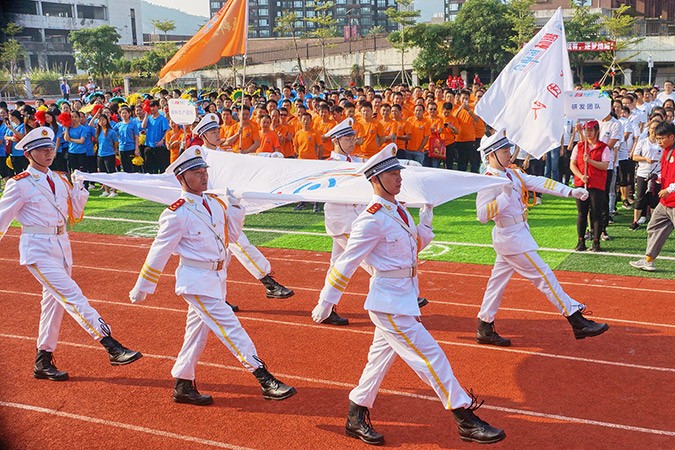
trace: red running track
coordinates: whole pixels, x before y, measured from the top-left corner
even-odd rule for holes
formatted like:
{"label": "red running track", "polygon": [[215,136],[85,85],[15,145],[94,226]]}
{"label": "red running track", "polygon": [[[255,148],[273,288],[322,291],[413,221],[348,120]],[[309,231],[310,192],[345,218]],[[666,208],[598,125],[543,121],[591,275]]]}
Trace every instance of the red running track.
{"label": "red running track", "polygon": [[[367,445],[343,435],[349,393],[364,367],[373,329],[362,306],[368,283],[365,273],[356,273],[340,305],[340,313],[353,321],[349,327],[316,326],[309,317],[327,270],[328,254],[264,248],[279,281],[297,291],[294,297],[284,300],[267,300],[262,286],[235,261],[230,266],[229,300],[243,308],[238,316],[273,373],[296,387],[299,394],[284,402],[263,402],[256,381],[213,335],[201,359],[197,380],[200,391],[214,395],[215,404],[207,408],[173,404],[170,369],[182,342],[186,304],[173,293],[175,260],[164,271],[157,293],[138,306],[127,300],[151,240],[73,233],[74,276],[93,305],[112,326],[114,336],[128,346],[142,351],[146,357],[129,366],[110,367],[103,349],[66,316],[56,355],[58,368],[69,371],[72,380],[60,384],[31,378],[39,313],[40,287],[27,270],[18,265],[18,230],[12,229],[0,243],[0,262],[3,266],[0,299],[5,313],[0,318],[0,443],[6,448],[146,448],[364,449]],[[513,338],[514,346],[506,349],[476,345],[474,338],[477,312],[490,267],[424,261],[420,268],[422,292],[432,303],[423,309],[423,321],[446,352],[462,385],[473,388],[486,403],[479,411],[481,417],[507,431],[507,439],[495,448],[595,448],[650,449],[675,447],[674,402],[675,362],[673,356],[675,281],[564,272],[556,273],[566,290],[612,327],[600,337],[576,341],[567,323],[532,285],[516,277],[508,287],[497,322],[500,334]],[[402,361],[395,362],[370,414],[377,430],[386,436],[386,446],[417,449],[462,448],[469,445],[458,439],[453,419],[430,390]]]}

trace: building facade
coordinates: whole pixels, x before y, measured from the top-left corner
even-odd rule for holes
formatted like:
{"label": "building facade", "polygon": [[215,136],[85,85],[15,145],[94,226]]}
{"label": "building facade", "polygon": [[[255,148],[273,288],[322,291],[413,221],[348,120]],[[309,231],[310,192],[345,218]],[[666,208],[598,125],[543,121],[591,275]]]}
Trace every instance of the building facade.
{"label": "building facade", "polygon": [[52,0],[48,1],[38,0],[9,0],[5,5],[4,10],[8,21],[22,26],[24,30],[15,38],[26,48],[26,55],[23,67],[27,69],[36,68],[48,68],[69,73],[75,72],[75,64],[72,45],[67,41],[70,31],[107,25],[114,26],[121,37],[119,45],[141,45],[143,40],[140,0]]}
{"label": "building facade", "polygon": [[[337,32],[339,36],[351,37],[364,36],[375,26],[382,27],[385,34],[397,30],[397,25],[386,19],[385,10],[396,6],[395,0],[333,0],[334,6],[328,11],[337,21]],[[288,12],[295,12],[299,18],[311,18],[316,16],[312,0],[249,0],[249,38],[262,38],[277,37],[281,35],[274,31],[276,18]],[[316,24],[305,20],[297,20],[296,27],[298,35],[316,30]],[[209,0],[211,18],[228,0]]]}

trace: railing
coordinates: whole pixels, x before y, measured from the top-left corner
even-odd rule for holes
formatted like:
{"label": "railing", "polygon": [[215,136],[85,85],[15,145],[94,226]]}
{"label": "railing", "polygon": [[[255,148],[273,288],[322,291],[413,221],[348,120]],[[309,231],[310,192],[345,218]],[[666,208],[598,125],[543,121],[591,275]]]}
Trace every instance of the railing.
{"label": "railing", "polygon": [[635,24],[635,34],[639,36],[675,36],[675,24],[672,20],[654,19],[647,18],[645,19],[638,19]]}

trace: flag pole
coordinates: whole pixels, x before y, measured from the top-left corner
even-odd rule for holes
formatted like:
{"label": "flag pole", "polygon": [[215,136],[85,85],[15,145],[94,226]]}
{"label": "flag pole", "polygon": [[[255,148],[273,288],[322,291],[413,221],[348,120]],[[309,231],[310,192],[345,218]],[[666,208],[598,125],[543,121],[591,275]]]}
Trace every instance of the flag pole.
{"label": "flag pole", "polygon": [[243,127],[242,129],[243,121],[243,114],[246,79],[247,56],[248,50],[248,32],[249,10],[248,0],[246,2],[246,17],[245,21],[246,25],[245,46],[245,50],[243,56],[242,86],[241,89],[241,98],[240,96],[241,104],[239,117],[240,125],[239,148],[239,153],[242,153],[243,133]]}

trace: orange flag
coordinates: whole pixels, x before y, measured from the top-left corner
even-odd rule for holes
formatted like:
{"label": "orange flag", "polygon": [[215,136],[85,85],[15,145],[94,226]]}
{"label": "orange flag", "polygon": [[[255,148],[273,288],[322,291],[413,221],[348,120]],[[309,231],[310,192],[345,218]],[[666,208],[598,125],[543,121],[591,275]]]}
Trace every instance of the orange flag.
{"label": "orange flag", "polygon": [[160,71],[160,79],[157,84],[162,85],[170,82],[192,71],[214,64],[222,57],[232,56],[246,53],[248,0],[230,0],[186,43]]}

